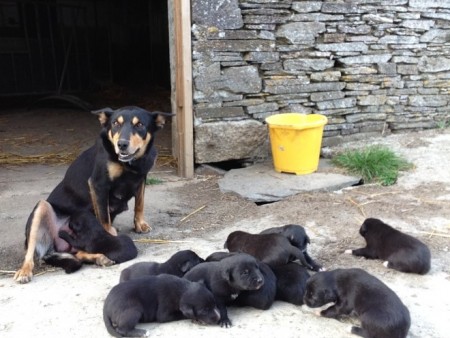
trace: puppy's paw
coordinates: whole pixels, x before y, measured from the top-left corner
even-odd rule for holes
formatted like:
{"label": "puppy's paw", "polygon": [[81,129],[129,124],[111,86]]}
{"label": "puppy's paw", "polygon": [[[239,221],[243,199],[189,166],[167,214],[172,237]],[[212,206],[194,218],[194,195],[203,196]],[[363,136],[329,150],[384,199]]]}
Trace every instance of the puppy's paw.
{"label": "puppy's paw", "polygon": [[232,324],[229,318],[224,318],[226,319],[221,319],[219,322],[221,327],[223,327],[228,328],[232,326]]}
{"label": "puppy's paw", "polygon": [[109,259],[109,258],[102,254],[103,255],[99,255],[96,259],[96,265],[98,265],[104,267],[110,266],[115,264],[115,262]]}
{"label": "puppy's paw", "polygon": [[348,249],[343,252],[346,254],[352,254],[353,252],[353,250],[352,249]]}
{"label": "puppy's paw", "polygon": [[319,267],[321,268],[317,271],[320,272],[326,271],[328,270],[324,267]]}
{"label": "puppy's paw", "polygon": [[388,268],[389,263],[390,262],[387,261],[383,262],[383,266],[386,266],[384,267]]}
{"label": "puppy's paw", "polygon": [[316,310],[312,312],[315,314],[315,315],[320,317],[321,315],[322,317],[322,310]]}

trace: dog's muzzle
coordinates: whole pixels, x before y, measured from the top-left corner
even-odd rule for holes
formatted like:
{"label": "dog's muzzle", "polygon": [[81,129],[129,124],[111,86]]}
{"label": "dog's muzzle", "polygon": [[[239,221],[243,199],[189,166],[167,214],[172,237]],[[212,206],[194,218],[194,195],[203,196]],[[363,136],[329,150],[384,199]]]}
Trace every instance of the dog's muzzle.
{"label": "dog's muzzle", "polygon": [[120,139],[117,143],[117,145],[118,153],[117,153],[119,161],[124,162],[128,162],[132,161],[135,157],[139,150],[139,148],[135,151],[132,153],[129,152],[129,147],[130,143],[128,140]]}

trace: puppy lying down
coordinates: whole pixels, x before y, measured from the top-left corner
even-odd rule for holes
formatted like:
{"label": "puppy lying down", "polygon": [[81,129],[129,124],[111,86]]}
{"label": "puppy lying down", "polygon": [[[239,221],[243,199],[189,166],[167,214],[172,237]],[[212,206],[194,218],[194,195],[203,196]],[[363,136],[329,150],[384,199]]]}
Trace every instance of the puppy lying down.
{"label": "puppy lying down", "polygon": [[361,269],[339,269],[317,273],[307,280],[304,301],[306,305],[313,308],[322,306],[331,303],[335,303],[321,312],[320,316],[337,319],[343,315],[355,315],[361,322],[361,327],[351,326],[351,333],[364,337],[383,338],[402,338],[406,337],[410,327],[410,315],[407,308],[396,294],[380,280]]}
{"label": "puppy lying down", "polygon": [[345,252],[358,256],[362,256],[369,259],[380,259],[385,260],[384,265],[389,268],[404,272],[421,274],[425,274],[430,270],[431,260],[431,256],[429,248],[422,242],[415,238],[399,231],[378,219],[372,218],[367,218],[362,225],[359,232],[366,242],[366,247],[352,250],[346,250]]}
{"label": "puppy lying down", "polygon": [[105,325],[109,333],[115,337],[140,337],[145,336],[149,333],[145,330],[134,328],[138,323],[159,322],[168,322],[187,318],[203,324],[216,324],[221,318],[213,294],[202,284],[171,275],[163,274],[156,276],[143,277],[119,283],[111,289],[104,302],[103,315]]}
{"label": "puppy lying down", "polygon": [[121,282],[146,276],[163,274],[164,273],[181,277],[194,266],[205,261],[191,250],[181,250],[172,255],[165,263],[149,262],[138,262],[121,271],[120,282]]}

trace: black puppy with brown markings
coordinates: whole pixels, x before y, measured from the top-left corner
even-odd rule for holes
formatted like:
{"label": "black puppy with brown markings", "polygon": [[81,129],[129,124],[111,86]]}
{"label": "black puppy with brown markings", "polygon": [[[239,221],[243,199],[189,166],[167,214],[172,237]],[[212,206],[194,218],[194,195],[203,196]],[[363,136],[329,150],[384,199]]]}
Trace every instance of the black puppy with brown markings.
{"label": "black puppy with brown markings", "polygon": [[140,337],[147,336],[148,331],[135,328],[138,323],[159,322],[168,322],[187,318],[203,324],[216,324],[221,317],[213,295],[203,284],[189,281],[172,275],[163,274],[161,275],[144,277],[120,283],[112,288],[105,300],[103,310],[104,323],[109,333],[116,337]]}
{"label": "black puppy with brown markings", "polygon": [[362,225],[359,231],[361,235],[366,240],[366,247],[352,250],[346,250],[346,253],[350,253],[356,256],[361,256],[371,259],[380,259],[385,260],[384,264],[385,266],[402,272],[415,273],[423,275],[429,272],[431,263],[431,254],[429,249],[424,243],[413,237],[397,230],[378,219],[372,218],[367,218]]}
{"label": "black puppy with brown markings", "polygon": [[[277,291],[277,280],[275,275],[271,268],[266,264],[258,261],[258,266],[264,278],[264,283],[258,290],[245,290],[240,292],[236,299],[232,303],[232,305],[241,306],[248,306],[263,310],[269,309],[272,305],[274,303]],[[206,262],[215,261],[219,261],[227,257],[238,254],[239,253],[221,252],[215,252],[206,258]]]}
{"label": "black puppy with brown markings", "polygon": [[310,239],[305,230],[302,226],[294,224],[289,224],[282,226],[278,227],[274,227],[267,229],[263,230],[260,234],[264,234],[277,233],[282,235],[286,237],[290,242],[294,246],[298,248],[303,252],[306,262],[311,266],[313,271],[322,271],[322,266],[316,263],[309,255],[307,251],[307,245],[310,244]]}
{"label": "black puppy with brown markings", "polygon": [[275,299],[290,303],[297,305],[303,305],[303,299],[306,287],[306,283],[310,276],[307,269],[301,265],[294,262],[289,262],[289,263],[272,268],[273,271],[276,277],[276,295]]}
{"label": "black puppy with brown markings", "polygon": [[410,315],[408,309],[402,302],[395,292],[378,279],[361,269],[337,269],[332,271],[318,272],[307,280],[304,302],[308,306],[314,308],[330,303],[335,303],[319,313],[324,317],[337,319],[342,315],[354,315],[360,319],[361,327],[351,326],[351,333],[368,338],[382,337],[387,338],[402,338],[406,337],[410,327]]}
{"label": "black puppy with brown markings", "polygon": [[231,322],[228,316],[226,306],[234,301],[243,290],[257,290],[264,285],[264,278],[258,266],[258,263],[254,257],[244,253],[237,253],[237,254],[226,257],[218,261],[204,262],[194,267],[182,277],[192,281],[198,281],[204,283],[213,294],[220,312],[220,325],[226,327],[231,326]]}
{"label": "black puppy with brown markings", "polygon": [[165,263],[149,262],[139,262],[132,265],[122,271],[120,277],[120,282],[121,282],[146,276],[163,274],[164,273],[181,277],[193,267],[205,261],[191,250],[183,250],[173,254]]}
{"label": "black puppy with brown markings", "polygon": [[276,233],[264,234],[252,234],[242,231],[234,231],[228,235],[227,239],[224,245],[230,252],[244,252],[253,256],[262,262],[267,264],[271,267],[287,264],[289,262],[297,259],[306,267],[312,270],[314,269],[306,260],[302,251],[291,244],[289,240],[284,236]]}
{"label": "black puppy with brown markings", "polygon": [[[86,252],[86,255],[91,255],[91,261],[94,256],[98,260],[97,265],[111,265],[115,263],[122,263],[135,258],[138,252],[136,247],[131,238],[123,234],[117,236],[113,236],[105,230],[92,212],[87,211],[76,215],[72,216],[69,223],[69,230],[61,229],[58,234],[60,238],[64,239],[76,252]],[[111,262],[105,260],[103,264],[98,263],[104,260],[105,255]]]}

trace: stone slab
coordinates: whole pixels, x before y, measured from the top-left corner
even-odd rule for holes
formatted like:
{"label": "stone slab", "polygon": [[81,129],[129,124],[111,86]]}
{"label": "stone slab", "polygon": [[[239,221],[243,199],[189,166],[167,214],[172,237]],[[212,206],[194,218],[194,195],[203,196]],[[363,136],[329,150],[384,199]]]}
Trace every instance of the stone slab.
{"label": "stone slab", "polygon": [[327,172],[329,171],[323,169],[330,165],[328,160],[320,160],[318,172],[304,175],[299,175],[279,173],[274,170],[272,162],[259,163],[245,168],[235,169],[230,170],[218,182],[221,191],[225,193],[235,193],[247,199],[257,203],[266,203],[279,201],[289,196],[304,192],[325,191],[334,191],[358,184],[362,178]]}

